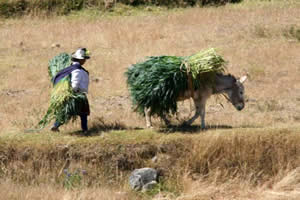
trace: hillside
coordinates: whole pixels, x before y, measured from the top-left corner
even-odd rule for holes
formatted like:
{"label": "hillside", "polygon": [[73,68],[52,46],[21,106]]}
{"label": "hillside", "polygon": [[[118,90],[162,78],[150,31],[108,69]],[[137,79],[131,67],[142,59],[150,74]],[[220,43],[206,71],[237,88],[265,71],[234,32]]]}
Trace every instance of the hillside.
{"label": "hillside", "polygon": [[104,14],[107,12],[117,13],[115,14],[120,15],[119,11],[124,9],[130,12],[135,9],[142,9],[151,10],[158,7],[158,8],[163,7],[166,9],[183,8],[192,7],[215,6],[219,6],[224,5],[228,3],[238,3],[243,0],[178,0],[174,1],[164,0],[101,0],[71,0],[73,1],[65,0],[45,0],[41,1],[27,0],[4,0],[0,2],[0,17],[11,18],[18,17],[26,15],[35,16],[45,16],[68,15],[73,12],[87,10],[88,12],[92,12],[100,14]]}

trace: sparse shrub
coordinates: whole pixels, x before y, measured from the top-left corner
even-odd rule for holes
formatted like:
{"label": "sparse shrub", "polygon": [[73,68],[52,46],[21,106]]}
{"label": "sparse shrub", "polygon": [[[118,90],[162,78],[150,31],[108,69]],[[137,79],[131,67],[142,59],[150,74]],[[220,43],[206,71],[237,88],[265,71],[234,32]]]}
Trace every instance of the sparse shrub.
{"label": "sparse shrub", "polygon": [[259,38],[266,38],[270,36],[270,34],[268,30],[265,26],[260,25],[256,25],[254,28],[254,35]]}
{"label": "sparse shrub", "polygon": [[294,25],[293,25],[287,29],[286,28],[283,32],[283,34],[286,38],[295,39],[299,42],[300,42],[300,27],[298,27]]}
{"label": "sparse shrub", "polygon": [[262,112],[266,112],[279,111],[284,109],[283,105],[281,105],[278,101],[274,100],[268,100],[270,101],[265,101],[258,104],[257,105],[258,110]]}
{"label": "sparse shrub", "polygon": [[296,121],[300,121],[300,115],[295,115],[297,116],[293,116],[293,119]]}
{"label": "sparse shrub", "polygon": [[65,175],[63,185],[66,189],[72,189],[77,188],[81,186],[82,186],[82,179],[86,172],[87,171],[83,170],[78,169],[74,171],[76,172],[72,172],[67,169],[65,169],[64,172]]}
{"label": "sparse shrub", "polygon": [[161,178],[160,179],[160,180],[158,184],[157,184],[150,190],[145,191],[144,196],[149,198],[150,196],[151,200],[156,195],[160,193],[167,193],[174,194],[174,195],[178,193],[177,189],[165,180]]}
{"label": "sparse shrub", "polygon": [[252,66],[248,69],[249,71],[250,77],[253,79],[257,79],[261,77],[264,77],[266,73],[265,72],[264,67],[260,66],[253,64],[255,65],[250,65]]}

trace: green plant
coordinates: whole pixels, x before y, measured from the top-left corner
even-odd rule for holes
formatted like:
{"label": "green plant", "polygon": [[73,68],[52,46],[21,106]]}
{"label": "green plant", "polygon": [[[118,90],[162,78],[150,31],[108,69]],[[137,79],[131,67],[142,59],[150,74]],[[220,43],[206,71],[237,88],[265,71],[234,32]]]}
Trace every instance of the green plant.
{"label": "green plant", "polygon": [[68,169],[65,169],[64,172],[65,175],[63,184],[64,188],[68,189],[68,190],[77,188],[81,186],[82,186],[82,184],[83,174],[84,176],[86,172],[87,171],[78,169],[73,172],[68,171]]}

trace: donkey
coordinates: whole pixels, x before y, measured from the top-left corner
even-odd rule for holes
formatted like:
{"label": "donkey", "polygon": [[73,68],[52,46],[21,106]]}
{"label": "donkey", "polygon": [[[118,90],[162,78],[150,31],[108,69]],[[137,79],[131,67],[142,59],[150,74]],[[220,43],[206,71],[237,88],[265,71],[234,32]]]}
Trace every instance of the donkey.
{"label": "donkey", "polygon": [[[205,130],[205,110],[206,102],[211,95],[218,94],[223,94],[232,104],[239,112],[244,108],[245,104],[244,93],[244,88],[243,84],[247,78],[247,76],[243,76],[237,80],[234,76],[230,74],[226,75],[220,73],[216,75],[215,83],[214,87],[207,87],[204,89],[192,91],[188,90],[184,91],[179,97],[176,101],[182,101],[187,99],[192,98],[196,109],[194,116],[184,123],[187,125],[191,125],[200,115],[201,119],[201,128]],[[146,121],[146,125],[148,128],[152,128],[151,117],[151,108],[146,108],[144,109]],[[166,124],[170,124],[166,117],[162,117]]]}

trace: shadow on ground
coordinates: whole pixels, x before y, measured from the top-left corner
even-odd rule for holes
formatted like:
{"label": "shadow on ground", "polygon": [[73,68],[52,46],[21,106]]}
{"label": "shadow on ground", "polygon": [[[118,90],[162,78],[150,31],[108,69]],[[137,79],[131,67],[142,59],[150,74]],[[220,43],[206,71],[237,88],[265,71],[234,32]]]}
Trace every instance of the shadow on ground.
{"label": "shadow on ground", "polygon": [[234,128],[232,126],[224,125],[207,125],[205,129],[201,128],[201,126],[199,125],[172,125],[159,129],[159,132],[166,133],[171,133],[180,132],[190,134],[196,133],[209,130],[216,129],[230,129]]}
{"label": "shadow on ground", "polygon": [[128,127],[122,123],[117,121],[109,122],[106,121],[102,118],[97,118],[97,119],[93,121],[89,127],[89,128],[88,132],[77,131],[75,132],[70,133],[70,135],[85,136],[100,136],[103,132],[107,132],[115,130],[140,130],[143,128],[132,127]]}

